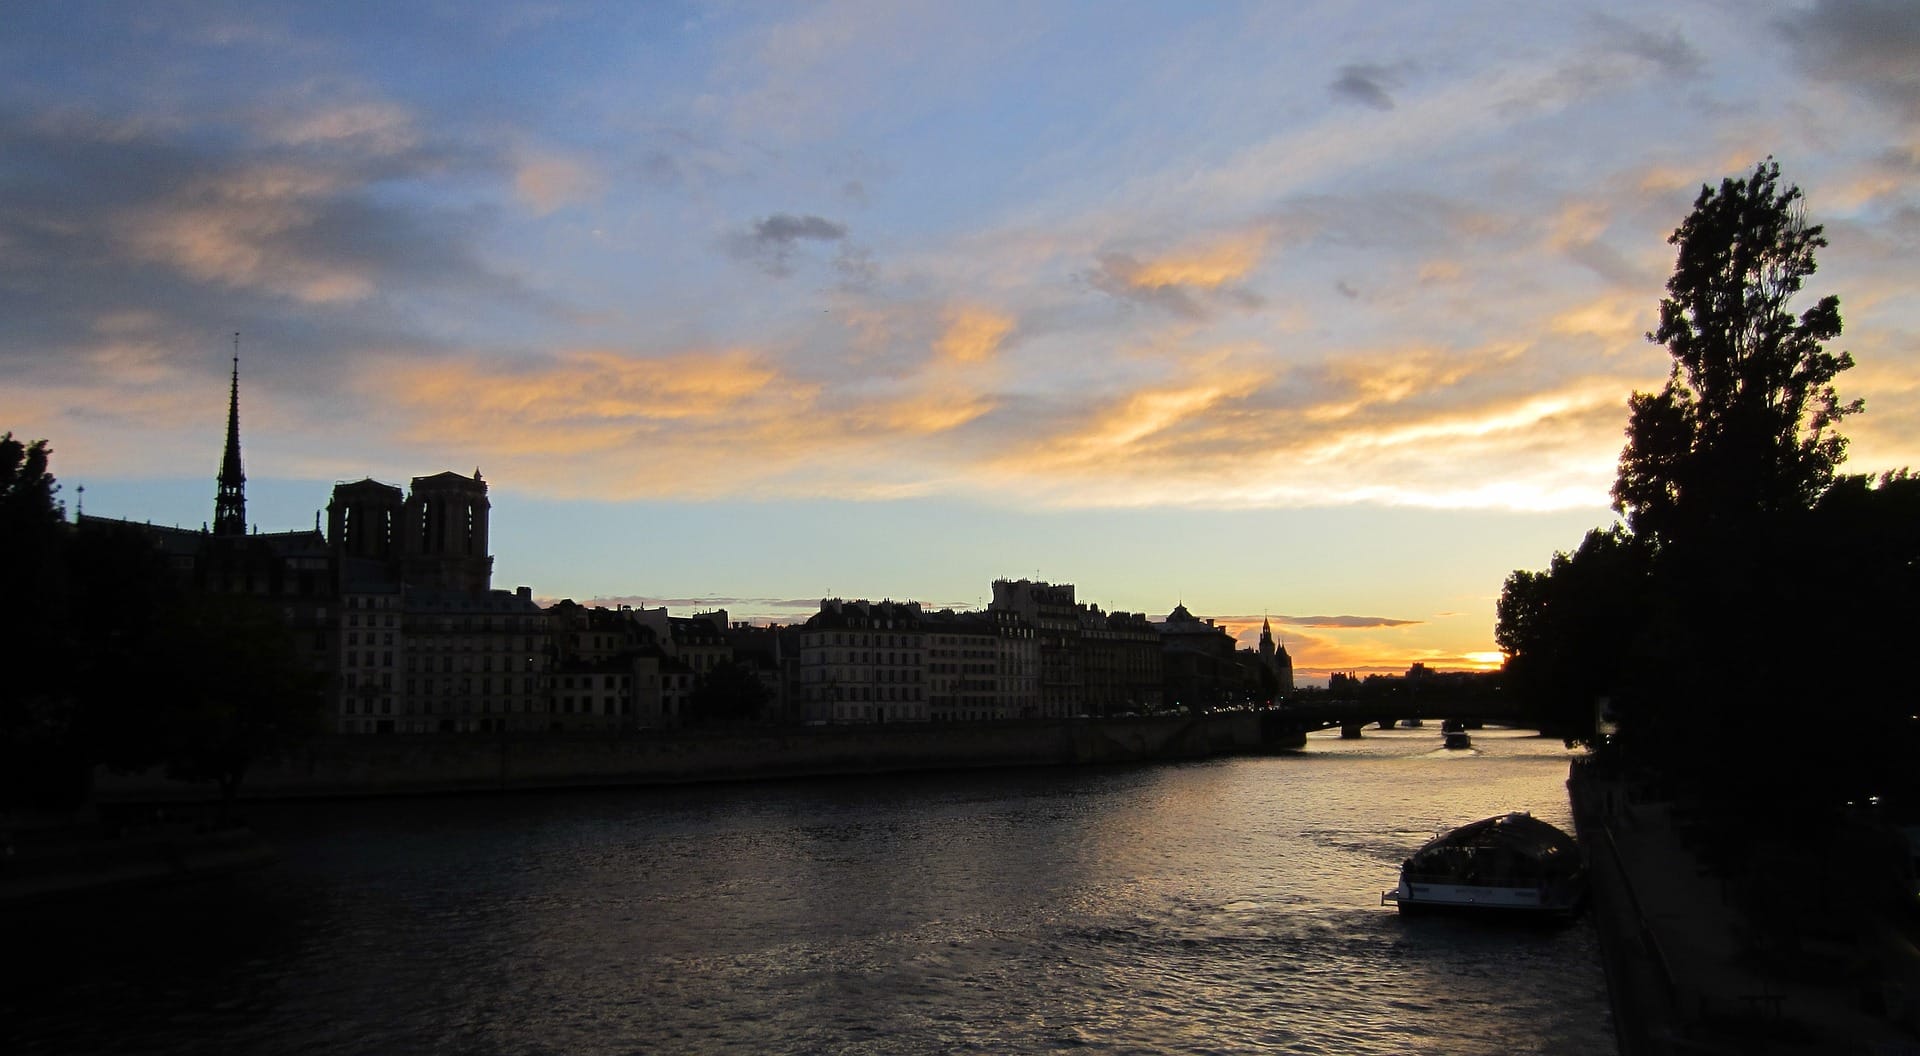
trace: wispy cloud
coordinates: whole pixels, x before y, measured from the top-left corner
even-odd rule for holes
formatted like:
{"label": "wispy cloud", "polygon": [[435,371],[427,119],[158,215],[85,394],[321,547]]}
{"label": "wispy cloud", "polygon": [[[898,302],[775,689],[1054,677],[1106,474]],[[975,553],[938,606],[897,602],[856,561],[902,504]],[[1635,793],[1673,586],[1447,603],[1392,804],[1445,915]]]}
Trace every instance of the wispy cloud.
{"label": "wispy cloud", "polygon": [[971,306],[957,306],[947,311],[944,318],[945,328],[934,347],[942,357],[960,363],[980,363],[993,359],[1014,329],[1015,322],[1012,318],[988,309]]}
{"label": "wispy cloud", "polygon": [[519,197],[540,216],[550,214],[563,207],[591,200],[601,194],[605,185],[604,178],[588,164],[576,159],[550,154],[534,153],[520,157],[514,177],[514,188]]}
{"label": "wispy cloud", "polygon": [[844,224],[813,215],[796,215],[777,213],[753,222],[746,230],[732,235],[728,241],[729,250],[736,258],[753,262],[770,275],[785,277],[793,273],[793,257],[804,243],[839,243],[847,237],[847,228]]}
{"label": "wispy cloud", "polygon": [[1810,7],[1780,18],[1777,26],[1794,51],[1796,60],[1811,76],[1847,85],[1888,106],[1907,122],[1920,122],[1920,23],[1910,5],[1900,0],[1818,0]]}
{"label": "wispy cloud", "polygon": [[1342,67],[1335,79],[1329,84],[1328,89],[1334,98],[1384,111],[1394,109],[1395,103],[1389,91],[1399,85],[1399,76],[1390,68],[1369,64],[1352,64]]}
{"label": "wispy cloud", "polygon": [[1269,618],[1275,622],[1296,626],[1345,629],[1407,626],[1417,624],[1423,621],[1370,616],[1291,616],[1275,614]]}
{"label": "wispy cloud", "polygon": [[1126,252],[1107,252],[1100,256],[1097,267],[1086,276],[1093,287],[1118,298],[1158,306],[1182,318],[1199,319],[1209,316],[1216,307],[1225,304],[1253,310],[1265,303],[1258,295],[1236,285],[1258,264],[1265,242],[1264,232],[1233,237],[1213,244],[1142,258]]}

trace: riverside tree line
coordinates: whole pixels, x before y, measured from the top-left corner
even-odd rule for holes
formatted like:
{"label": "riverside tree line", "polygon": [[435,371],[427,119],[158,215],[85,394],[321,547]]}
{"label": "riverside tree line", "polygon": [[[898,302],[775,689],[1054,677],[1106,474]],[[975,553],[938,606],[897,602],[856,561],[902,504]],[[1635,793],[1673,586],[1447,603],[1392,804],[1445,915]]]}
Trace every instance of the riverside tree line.
{"label": "riverside tree line", "polygon": [[[1547,729],[1703,795],[1759,804],[1837,807],[1848,803],[1915,802],[1914,754],[1920,740],[1907,657],[1920,590],[1920,479],[1904,469],[1875,476],[1840,474],[1848,443],[1838,427],[1864,404],[1839,399],[1834,382],[1854,360],[1827,347],[1843,330],[1838,297],[1827,295],[1794,313],[1825,237],[1821,226],[1807,223],[1801,189],[1783,183],[1771,157],[1749,175],[1702,188],[1691,212],[1669,238],[1678,255],[1651,341],[1665,345],[1674,363],[1662,390],[1634,395],[1611,499],[1622,521],[1593,531],[1543,570],[1512,572],[1498,602],[1496,640],[1507,657],[1508,692],[1518,693]],[[1595,723],[1604,707],[1617,729],[1601,737]]]}

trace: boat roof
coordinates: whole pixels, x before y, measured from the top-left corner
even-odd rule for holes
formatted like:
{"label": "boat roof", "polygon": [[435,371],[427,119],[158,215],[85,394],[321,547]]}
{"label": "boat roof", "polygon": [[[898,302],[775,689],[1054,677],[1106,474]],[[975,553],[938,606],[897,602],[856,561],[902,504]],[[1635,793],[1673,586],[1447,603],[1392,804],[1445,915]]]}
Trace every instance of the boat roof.
{"label": "boat roof", "polygon": [[1502,850],[1539,859],[1556,859],[1562,856],[1575,857],[1578,853],[1577,843],[1569,835],[1552,825],[1520,811],[1487,818],[1458,827],[1437,837],[1422,847],[1413,857],[1444,848],[1486,848]]}

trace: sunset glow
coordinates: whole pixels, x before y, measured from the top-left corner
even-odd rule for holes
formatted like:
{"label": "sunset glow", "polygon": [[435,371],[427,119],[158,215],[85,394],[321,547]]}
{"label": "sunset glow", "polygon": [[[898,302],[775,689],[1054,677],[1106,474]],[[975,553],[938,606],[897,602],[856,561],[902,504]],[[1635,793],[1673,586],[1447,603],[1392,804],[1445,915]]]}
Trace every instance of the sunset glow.
{"label": "sunset glow", "polygon": [[1268,612],[1304,673],[1497,668],[1492,608],[1503,579],[1604,523],[1630,393],[1662,383],[1670,360],[1647,340],[1674,257],[1666,239],[1700,189],[1774,154],[1830,240],[1808,294],[1838,293],[1856,369],[1839,382],[1868,412],[1846,422],[1856,472],[1920,463],[1920,313],[1913,276],[1920,198],[1920,33],[1888,40],[1869,0],[1730,7],[1712,4],[1424,7],[843,4],[456,5],[367,13],[296,4],[24,7],[9,12],[0,100],[0,429],[51,440],[65,501],[90,513],[196,526],[210,517],[233,331],[241,332],[241,401],[252,518],[264,529],[310,527],[333,481],[481,469],[492,487],[496,582],[553,598],[642,598],[784,622],[831,594],[974,606],[999,575],[1072,582],[1084,601],[1160,617],[1180,602],[1251,643]]}

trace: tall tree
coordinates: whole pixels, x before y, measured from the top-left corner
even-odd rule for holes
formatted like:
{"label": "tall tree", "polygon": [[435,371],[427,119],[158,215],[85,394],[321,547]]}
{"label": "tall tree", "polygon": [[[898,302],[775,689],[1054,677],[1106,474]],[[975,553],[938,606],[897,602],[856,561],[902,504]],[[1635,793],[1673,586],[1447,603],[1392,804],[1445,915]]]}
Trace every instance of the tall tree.
{"label": "tall tree", "polygon": [[84,765],[70,752],[75,713],[64,681],[71,675],[73,639],[68,630],[63,554],[66,531],[64,512],[56,500],[58,485],[50,470],[51,449],[45,440],[22,442],[10,432],[0,435],[0,600],[0,641],[5,643],[7,660],[0,674],[0,807],[6,803],[63,804],[84,794]]}
{"label": "tall tree", "polygon": [[1714,542],[1772,515],[1811,507],[1845,456],[1846,441],[1834,428],[1862,404],[1838,402],[1832,381],[1854,363],[1848,353],[1829,353],[1824,345],[1842,332],[1838,297],[1826,296],[1796,317],[1789,308],[1816,267],[1814,251],[1827,246],[1822,227],[1805,222],[1803,195],[1797,186],[1780,187],[1778,164],[1770,157],[1744,179],[1725,178],[1718,189],[1703,185],[1690,214],[1668,240],[1679,252],[1660,307],[1660,325],[1647,339],[1666,345],[1674,360],[1669,380],[1659,393],[1636,393],[1612,498],[1635,532],[1662,546],[1677,542]]}

